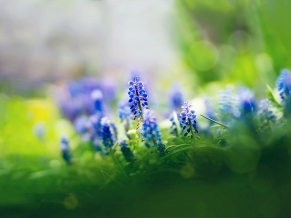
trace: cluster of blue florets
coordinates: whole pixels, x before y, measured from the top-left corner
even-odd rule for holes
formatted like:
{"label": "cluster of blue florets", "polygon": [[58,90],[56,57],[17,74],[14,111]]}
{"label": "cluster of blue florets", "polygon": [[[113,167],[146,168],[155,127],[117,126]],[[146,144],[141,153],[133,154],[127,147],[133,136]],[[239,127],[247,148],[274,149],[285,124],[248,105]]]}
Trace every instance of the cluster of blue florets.
{"label": "cluster of blue florets", "polygon": [[187,101],[185,103],[184,101],[184,106],[182,106],[182,111],[180,114],[182,126],[182,130],[184,134],[184,136],[188,136],[190,134],[192,139],[194,136],[194,132],[197,133],[198,133],[197,126],[197,124],[195,112],[192,108],[194,106]]}
{"label": "cluster of blue florets", "polygon": [[114,144],[114,133],[113,133],[111,128],[111,124],[110,120],[106,117],[104,117],[103,119],[102,117],[101,124],[102,128],[101,132],[101,136],[102,140],[103,143],[106,148],[112,148]]}
{"label": "cluster of blue florets", "polygon": [[[159,151],[160,155],[166,155],[166,149],[157,120],[149,106],[148,101],[148,96],[143,83],[137,76],[133,76],[133,80],[129,81],[128,96],[128,101],[118,103],[118,114],[121,122],[124,128],[126,139],[118,140],[118,129],[115,123],[109,120],[105,115],[103,94],[101,90],[91,88],[85,90],[90,90],[90,99],[93,110],[89,113],[85,110],[81,113],[69,113],[68,118],[73,121],[76,131],[87,139],[91,141],[96,150],[102,154],[108,154],[115,144],[119,145],[124,157],[127,162],[133,162],[135,158],[134,152],[129,145],[130,141],[140,136],[146,147],[151,148],[155,147]],[[276,123],[277,117],[272,102],[266,99],[261,100],[259,106],[253,92],[249,89],[244,87],[239,89],[236,93],[229,87],[219,93],[218,107],[213,107],[208,98],[205,101],[205,117],[210,122],[209,127],[214,123],[220,124],[226,128],[232,128],[234,124],[240,121],[244,121],[245,126],[254,122],[251,120],[257,120],[261,125],[259,129],[270,129],[272,124]],[[170,122],[170,133],[176,137],[181,136],[194,138],[198,135],[197,117],[192,105],[187,101],[183,103],[183,97],[180,86],[175,84],[170,92],[169,110],[168,114]],[[282,101],[282,105],[285,116],[291,107],[291,100],[290,96],[291,86],[291,73],[284,68],[277,80],[277,88]],[[67,163],[71,163],[72,158],[67,137],[61,136],[61,149],[63,158]],[[82,92],[76,84],[71,84],[69,90],[72,96],[79,96]],[[132,137],[130,132],[132,123],[135,119],[138,123],[136,136]],[[77,108],[80,102],[75,102]]]}
{"label": "cluster of blue florets", "polygon": [[128,82],[129,86],[128,91],[129,100],[131,112],[133,113],[134,117],[134,119],[143,117],[142,116],[142,108],[149,109],[148,104],[147,94],[144,87],[143,82],[139,80],[140,79],[136,76],[134,76],[132,80]]}
{"label": "cluster of blue florets", "polygon": [[259,120],[261,121],[263,129],[265,127],[266,127],[270,128],[272,124],[274,124],[276,121],[276,117],[271,107],[271,103],[268,99],[264,99],[260,101],[258,115],[259,113]]}
{"label": "cluster of blue florets", "polygon": [[145,145],[149,148],[152,146],[156,146],[160,152],[164,153],[165,146],[163,143],[162,136],[159,128],[157,122],[156,118],[154,116],[152,111],[150,110],[146,110],[144,113],[144,120],[142,126],[142,135],[145,141]]}

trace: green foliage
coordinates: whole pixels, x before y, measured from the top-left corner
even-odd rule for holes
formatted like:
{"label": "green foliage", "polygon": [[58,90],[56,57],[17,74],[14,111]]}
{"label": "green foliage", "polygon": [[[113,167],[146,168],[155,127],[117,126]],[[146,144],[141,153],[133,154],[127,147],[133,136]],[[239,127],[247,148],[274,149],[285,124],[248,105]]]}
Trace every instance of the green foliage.
{"label": "green foliage", "polygon": [[291,7],[290,1],[280,0],[263,1],[265,0],[251,1],[246,0],[232,1],[223,0],[219,1],[205,1],[195,0],[191,1],[185,0],[178,0],[176,3],[180,16],[176,18],[177,26],[181,31],[177,31],[176,38],[180,45],[184,62],[192,72],[197,74],[201,85],[211,81],[221,80],[224,83],[239,81],[249,86],[253,87],[259,84],[268,83],[274,79],[275,75],[279,73],[282,68],[291,66],[291,60],[289,56],[290,40],[288,40],[290,33],[288,24],[291,22],[291,16],[287,9]]}

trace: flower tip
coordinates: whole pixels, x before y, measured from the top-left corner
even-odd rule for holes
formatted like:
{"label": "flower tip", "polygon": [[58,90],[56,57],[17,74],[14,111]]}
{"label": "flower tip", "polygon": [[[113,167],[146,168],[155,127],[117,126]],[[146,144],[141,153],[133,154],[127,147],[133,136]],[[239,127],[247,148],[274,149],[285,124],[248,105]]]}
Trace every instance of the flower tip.
{"label": "flower tip", "polygon": [[97,89],[93,91],[92,90],[91,97],[93,100],[101,100],[103,97],[102,91],[98,89]]}

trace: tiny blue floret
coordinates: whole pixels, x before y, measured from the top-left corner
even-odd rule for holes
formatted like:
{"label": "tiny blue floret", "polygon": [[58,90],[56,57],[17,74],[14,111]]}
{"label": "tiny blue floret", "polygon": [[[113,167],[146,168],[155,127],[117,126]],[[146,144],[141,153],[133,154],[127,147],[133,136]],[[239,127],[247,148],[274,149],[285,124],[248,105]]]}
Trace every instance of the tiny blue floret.
{"label": "tiny blue floret", "polygon": [[71,162],[72,157],[71,156],[70,150],[69,141],[66,135],[62,135],[60,141],[60,147],[62,154],[63,159],[68,163],[66,164],[70,164]]}

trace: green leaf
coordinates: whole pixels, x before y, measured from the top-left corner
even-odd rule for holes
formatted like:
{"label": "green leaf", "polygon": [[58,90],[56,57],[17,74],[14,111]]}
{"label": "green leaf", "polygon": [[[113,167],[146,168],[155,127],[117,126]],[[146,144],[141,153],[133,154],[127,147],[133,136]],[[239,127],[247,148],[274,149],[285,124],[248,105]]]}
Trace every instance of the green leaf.
{"label": "green leaf", "polygon": [[273,105],[275,107],[279,109],[282,109],[282,105],[279,103],[277,101],[274,96],[272,89],[267,85],[267,88],[266,93],[267,97],[269,100]]}

